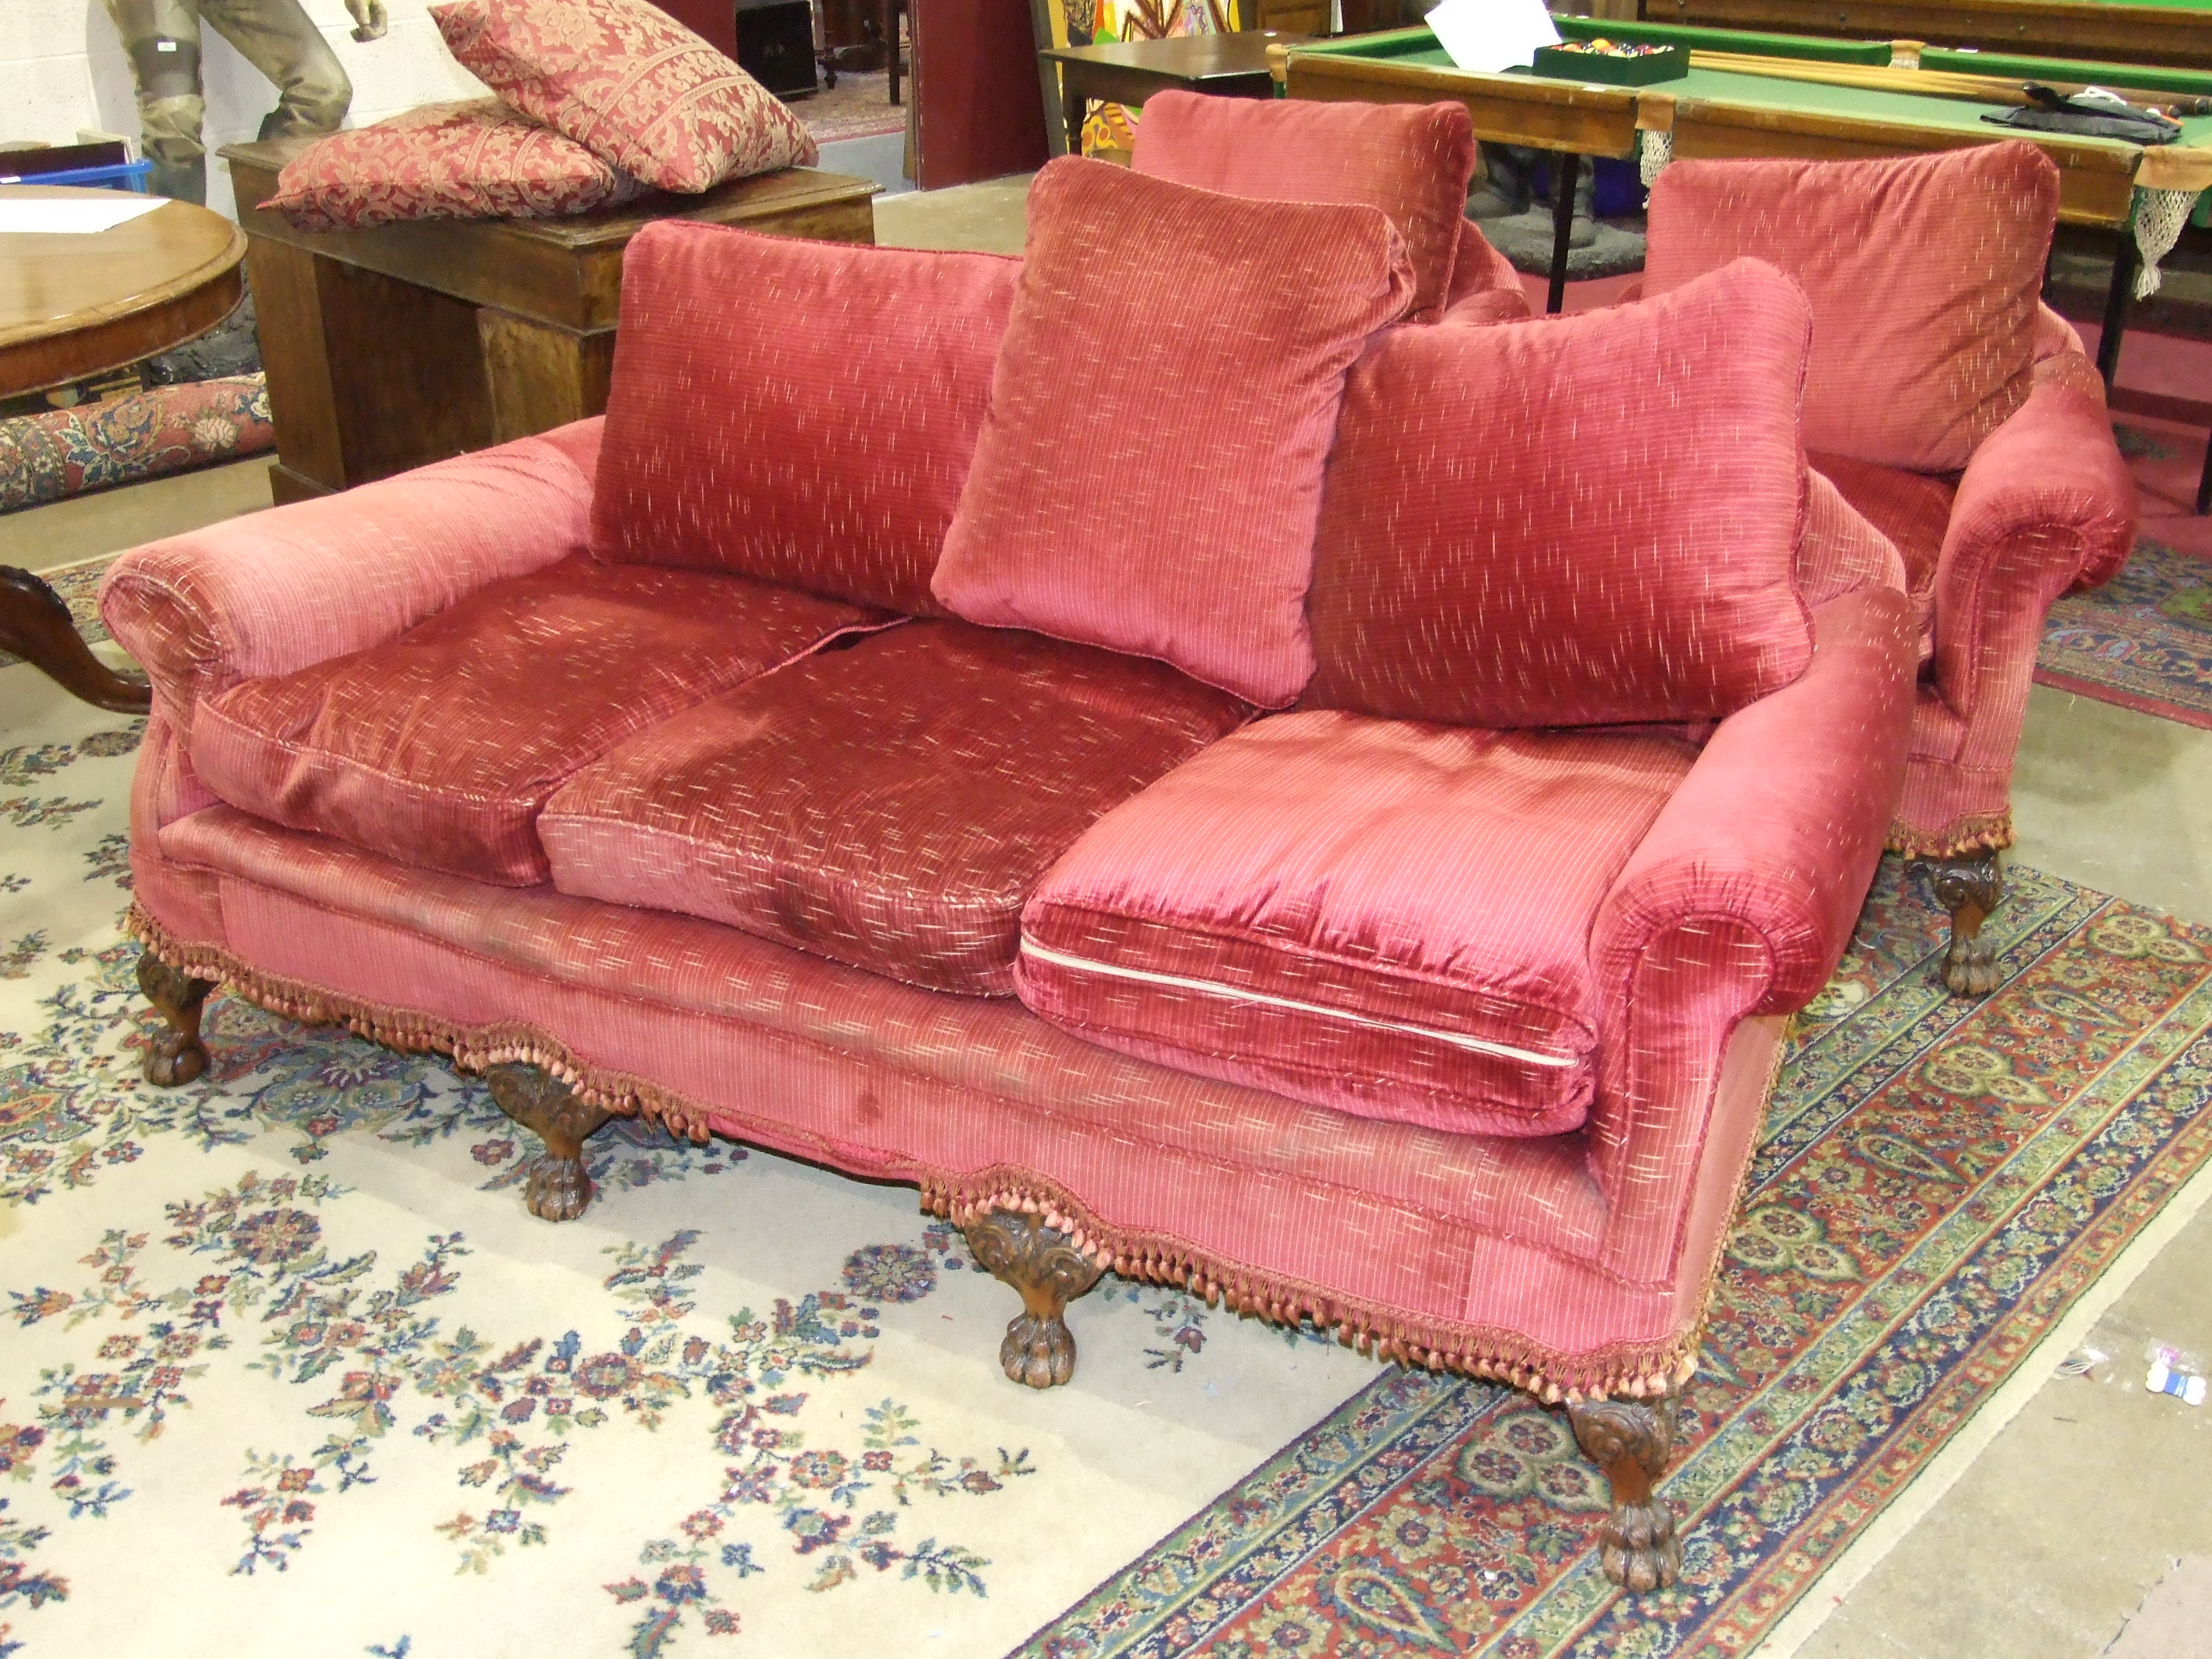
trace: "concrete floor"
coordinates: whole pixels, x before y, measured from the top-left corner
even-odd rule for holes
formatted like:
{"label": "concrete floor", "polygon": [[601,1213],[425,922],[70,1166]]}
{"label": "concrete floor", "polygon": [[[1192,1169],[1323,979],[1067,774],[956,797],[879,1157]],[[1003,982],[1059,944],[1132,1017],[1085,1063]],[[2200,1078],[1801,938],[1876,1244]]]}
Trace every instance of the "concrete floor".
{"label": "concrete floor", "polygon": [[[1949,1453],[1835,1569],[1762,1651],[1816,1659],[2064,1659],[2110,1653],[2116,1659],[2179,1659],[2212,1650],[2212,1407],[2195,1410],[2143,1389],[2143,1347],[2154,1339],[2212,1357],[2212,1217],[2202,1181],[2099,1288],[2107,1303],[2075,1340],[2108,1356],[2085,1377],[2026,1372],[1955,1440]],[[2212,926],[2212,734],[2039,686],[2032,697],[2014,787],[2020,862]],[[46,569],[268,505],[265,460],[258,459],[0,518],[0,562]],[[878,240],[902,246],[1020,251],[1024,179],[1012,179],[878,202]]]}

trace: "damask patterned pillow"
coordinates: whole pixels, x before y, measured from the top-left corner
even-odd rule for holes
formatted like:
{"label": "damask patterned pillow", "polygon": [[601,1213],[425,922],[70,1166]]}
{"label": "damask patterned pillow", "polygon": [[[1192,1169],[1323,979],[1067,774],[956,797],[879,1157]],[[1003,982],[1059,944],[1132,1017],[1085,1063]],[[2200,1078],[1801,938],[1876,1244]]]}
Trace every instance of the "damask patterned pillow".
{"label": "damask patterned pillow", "polygon": [[493,98],[420,106],[376,125],[325,137],[283,167],[276,194],[261,205],[277,210],[296,228],[310,231],[357,229],[404,220],[492,217],[536,218],[575,214],[635,198],[646,190],[572,140],[516,114]]}
{"label": "damask patterned pillow", "polygon": [[513,108],[571,137],[608,163],[660,189],[696,194],[727,179],[816,161],[817,148],[803,124],[743,69],[646,0],[458,0],[429,9],[454,57]]}

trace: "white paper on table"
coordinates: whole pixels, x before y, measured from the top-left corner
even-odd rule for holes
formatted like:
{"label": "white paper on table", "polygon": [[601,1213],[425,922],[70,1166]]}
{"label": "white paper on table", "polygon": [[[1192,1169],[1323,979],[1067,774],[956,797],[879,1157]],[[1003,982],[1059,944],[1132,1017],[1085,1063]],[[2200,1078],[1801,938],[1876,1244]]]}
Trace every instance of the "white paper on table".
{"label": "white paper on table", "polygon": [[1445,0],[1424,18],[1455,66],[1476,71],[1498,72],[1512,67],[1529,65],[1538,47],[1559,44],[1561,39],[1542,0]]}
{"label": "white paper on table", "polygon": [[79,198],[0,197],[0,234],[87,234],[102,232],[164,206],[167,198],[118,191],[102,193],[113,200]]}

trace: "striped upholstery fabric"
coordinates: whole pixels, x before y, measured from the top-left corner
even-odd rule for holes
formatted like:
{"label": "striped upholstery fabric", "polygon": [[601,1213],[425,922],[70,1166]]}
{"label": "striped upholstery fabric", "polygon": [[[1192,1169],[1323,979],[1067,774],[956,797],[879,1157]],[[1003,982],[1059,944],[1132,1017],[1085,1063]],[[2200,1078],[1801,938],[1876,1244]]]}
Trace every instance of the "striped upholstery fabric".
{"label": "striped upholstery fabric", "polygon": [[1328,475],[1310,609],[1318,666],[1306,703],[1388,716],[1492,727],[1620,723],[1722,716],[1796,678],[1810,653],[1809,624],[1793,580],[1805,485],[1796,400],[1810,323],[1802,296],[1785,276],[1745,259],[1663,298],[1523,327],[1397,329],[1353,371]]}
{"label": "striped upholstery fabric", "polygon": [[1214,746],[1098,822],[1047,875],[1024,911],[1018,982],[1024,1002],[1047,1019],[1105,1047],[1353,1114],[1465,1133],[1551,1134],[1579,1126],[1593,1097],[1599,1019],[1585,952],[1590,921],[1614,877],[1696,757],[1688,743],[1664,738],[1490,732],[1310,712],[1264,720]]}
{"label": "striped upholstery fabric", "polygon": [[[1855,585],[1848,572],[1881,565],[1883,580],[1910,595],[1923,660],[1934,652],[1933,579],[1955,488],[1943,479],[1816,453],[1810,457],[1808,535],[1800,560],[1799,580],[1808,604],[1816,605]],[[1842,559],[1844,564],[1816,573],[1806,561],[1814,549],[1828,550],[1817,557]],[[1865,542],[1867,536],[1887,548],[1887,557]],[[1832,527],[1826,535],[1812,533],[1823,522]]]}
{"label": "striped upholstery fabric", "polygon": [[1138,173],[1245,198],[1371,206],[1386,214],[1405,239],[1416,285],[1409,320],[1433,322],[1456,293],[1455,270],[1468,234],[1482,240],[1462,216],[1476,154],[1471,118],[1459,103],[1391,104],[1228,98],[1167,90],[1146,100],[1129,167]]}
{"label": "striped upholstery fabric", "polygon": [[911,614],[940,614],[928,586],[975,447],[1021,262],[995,255],[919,252],[772,237],[727,228],[663,220],[641,231],[625,252],[620,331],[591,541],[601,558],[730,572]]}
{"label": "striped upholstery fabric", "polygon": [[565,777],[635,732],[779,665],[877,614],[795,591],[712,574],[600,563],[580,557],[483,588],[388,641],[283,675],[248,679],[201,701],[191,732],[190,757],[200,780],[222,799],[276,823],[318,831],[426,868],[513,886],[544,882],[550,872],[534,824],[539,808]]}
{"label": "striped upholstery fabric", "polygon": [[1018,632],[929,621],[892,629],[753,682],[644,732],[570,781],[538,820],[556,884],[565,893],[702,916],[918,985],[972,994],[1010,995],[1022,903],[1042,872],[1097,817],[1246,719],[1247,707],[1160,664]]}
{"label": "striped upholstery fabric", "polygon": [[1534,313],[1518,273],[1504,254],[1488,241],[1471,221],[1462,220],[1451,287],[1442,320],[1479,325],[1528,319]]}
{"label": "striped upholstery fabric", "polygon": [[[1237,200],[1074,156],[1049,162],[1030,189],[1024,264],[975,460],[933,586],[952,612],[983,625],[1018,627],[1165,661],[1254,703],[1277,708],[1293,701],[1313,670],[1305,615],[1322,481],[1348,368],[1376,331],[1402,316],[1413,290],[1402,238],[1374,208]],[[1183,294],[1201,272],[1205,297],[1163,307],[1163,296]]]}
{"label": "striped upholstery fabric", "polygon": [[1935,154],[1844,162],[1778,159],[1675,161],[1662,171],[1650,194],[1644,293],[1656,296],[1746,254],[1771,262],[1799,281],[1813,303],[1814,346],[1806,380],[1805,435],[1808,447],[1870,462],[1930,471],[1957,471],[2027,397],[2033,383],[2034,331],[2045,266],[2058,205],[2058,169],[2034,144],[2016,141]]}
{"label": "striped upholstery fabric", "polygon": [[491,582],[537,570],[584,550],[601,422],[593,419],[327,496],[249,515],[142,546],[118,557],[102,580],[100,605],[108,630],[143,665],[180,733],[189,735],[198,699],[246,678],[283,675],[387,641]]}

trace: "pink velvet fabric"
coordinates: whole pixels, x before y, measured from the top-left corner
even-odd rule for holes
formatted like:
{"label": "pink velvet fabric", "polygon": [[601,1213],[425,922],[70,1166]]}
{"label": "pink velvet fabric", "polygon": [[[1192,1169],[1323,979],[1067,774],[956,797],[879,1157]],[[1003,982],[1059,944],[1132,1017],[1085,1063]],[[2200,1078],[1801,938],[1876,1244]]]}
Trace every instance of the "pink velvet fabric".
{"label": "pink velvet fabric", "polygon": [[1480,325],[1529,319],[1534,313],[1518,272],[1501,252],[1487,241],[1473,222],[1462,219],[1452,283],[1442,320]]}
{"label": "pink velvet fabric", "polygon": [[1902,851],[1932,853],[2010,844],[2009,782],[2042,631],[2051,603],[2069,588],[2096,586],[2118,572],[2134,544],[2138,507],[2135,488],[2100,402],[2062,385],[2040,385],[2017,414],[1982,446],[1960,480],[1933,578],[1936,653],[1915,733],[1913,757],[1891,839]]}
{"label": "pink velvet fabric", "polygon": [[544,882],[549,871],[534,823],[541,806],[565,777],[637,732],[787,661],[842,630],[873,623],[878,613],[740,578],[644,567],[607,566],[582,556],[477,591],[389,641],[284,674],[247,679],[201,701],[188,738],[198,778],[222,799],[281,824],[318,831],[423,867],[514,886]]}
{"label": "pink velvet fabric", "polygon": [[2036,145],[2017,141],[1925,155],[1844,162],[1776,159],[1674,161],[1662,172],[1650,193],[1644,293],[1656,296],[1747,254],[1769,261],[1796,277],[1811,300],[1814,339],[1805,395],[1805,437],[1810,448],[1919,471],[1956,471],[2027,398],[2033,382],[2033,340],[2044,270],[2059,201],[2058,168]]}
{"label": "pink velvet fabric", "polygon": [[1631,1275],[1654,1272],[1675,1261],[1660,1229],[1671,1193],[1693,1179],[1701,1158],[1734,1156],[1735,1140],[1703,1117],[1722,1035],[1747,1016],[1773,1016],[1799,1010],[1827,982],[1847,944],[1883,846],[1887,812],[1901,783],[1913,708],[1914,647],[1907,599],[1891,588],[1869,586],[1831,601],[1816,612],[1814,659],[1798,682],[1723,720],[1623,868],[1599,910],[1589,936],[1590,968],[1598,988],[1601,1071],[1592,1137],[1593,1172],[1633,1239],[1620,1264]]}
{"label": "pink velvet fabric", "polygon": [[605,559],[729,572],[911,614],[939,613],[929,586],[978,439],[1021,263],[1006,258],[813,242],[716,226],[665,221],[646,228],[625,252],[621,325],[591,529],[593,550]]}
{"label": "pink velvet fabric", "polygon": [[1456,103],[1392,104],[1227,98],[1167,90],[1146,100],[1129,167],[1138,173],[1246,198],[1372,206],[1386,214],[1405,240],[1415,281],[1410,320],[1434,321],[1455,294],[1455,269],[1464,242],[1464,207],[1476,156],[1472,123],[1465,106]]}
{"label": "pink velvet fabric", "polygon": [[1580,1126],[1594,1093],[1599,1020],[1585,952],[1590,920],[1617,873],[1695,757],[1688,743],[1652,737],[1490,732],[1316,712],[1267,720],[1213,746],[1097,823],[1047,875],[1025,908],[1018,983],[1024,1003],[1050,1021],[1106,1047],[1353,1114],[1467,1133],[1545,1135]]}
{"label": "pink velvet fabric", "polygon": [[[1537,1356],[1565,1387],[1604,1375],[1611,1354],[1666,1342],[1695,1328],[1783,1033],[1779,1020],[1747,1021],[1705,1059],[1700,1094],[1611,1126],[1632,1178],[1611,1200],[1600,1194],[1586,1133],[1520,1139],[1458,1135],[1351,1116],[1116,1054],[1055,1030],[1012,1002],[940,996],[687,917],[442,878],[218,807],[176,824],[137,854],[143,894],[199,881],[215,900],[205,913],[155,910],[181,940],[227,949],[263,971],[382,1006],[428,1011],[505,1042],[520,1030],[542,1031],[602,1076],[641,1079],[707,1106],[718,1131],[869,1177],[936,1181],[981,1191],[1030,1171],[1121,1237],[1202,1252],[1223,1272],[1249,1268],[1388,1317],[1418,1320],[1506,1352]],[[1647,1012],[1672,1002],[1672,981],[1650,985]]]}
{"label": "pink velvet fabric", "polygon": [[[1413,291],[1402,239],[1376,209],[1240,200],[1133,173],[1107,163],[1068,157],[1048,163],[1031,186],[1021,284],[994,374],[988,416],[933,586],[946,608],[974,623],[1020,628],[1170,662],[1194,677],[1266,708],[1290,703],[1313,671],[1305,614],[1322,474],[1349,368],[1374,331],[1403,315]],[[1162,295],[1182,293],[1199,271],[1209,293],[1204,302],[1162,305]]]}
{"label": "pink velvet fabric", "polygon": [[701,916],[912,983],[969,994],[1010,996],[1022,904],[1044,871],[1097,817],[1248,718],[1245,706],[1164,665],[1024,633],[922,622],[888,631],[751,683],[641,734],[570,781],[538,819],[556,884],[566,893]]}
{"label": "pink velvet fabric", "polygon": [[1307,705],[1496,728],[1711,718],[1729,713],[1794,679],[1809,658],[1809,626],[1793,579],[1806,487],[1796,408],[1810,320],[1802,295],[1786,276],[1745,259],[1662,299],[1522,327],[1396,329],[1353,372],[1328,472],[1310,611],[1318,666]]}
{"label": "pink velvet fabric", "polygon": [[117,560],[101,582],[101,614],[112,635],[144,666],[178,730],[190,735],[198,700],[244,679],[284,675],[385,641],[495,581],[533,572],[585,550],[598,420],[594,419],[324,497],[242,517],[134,549]]}

